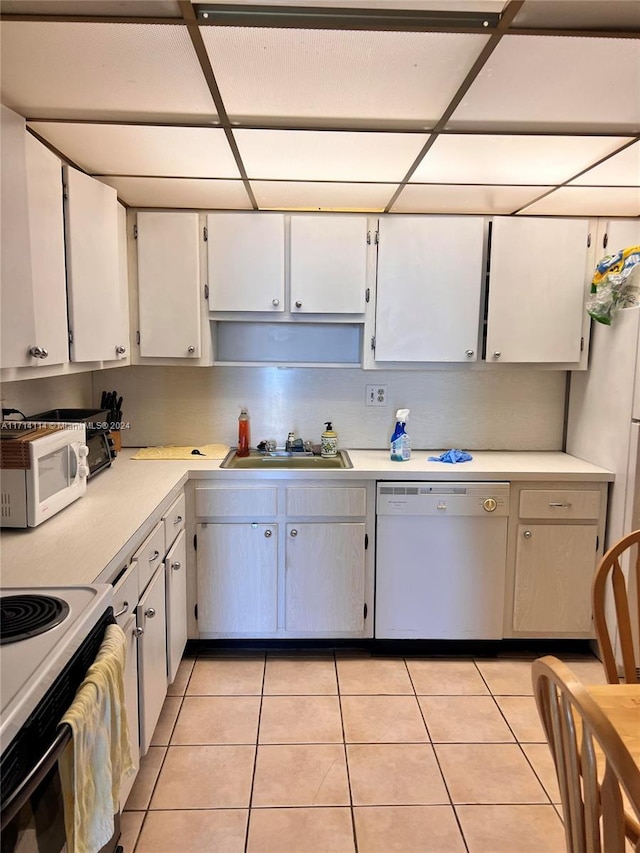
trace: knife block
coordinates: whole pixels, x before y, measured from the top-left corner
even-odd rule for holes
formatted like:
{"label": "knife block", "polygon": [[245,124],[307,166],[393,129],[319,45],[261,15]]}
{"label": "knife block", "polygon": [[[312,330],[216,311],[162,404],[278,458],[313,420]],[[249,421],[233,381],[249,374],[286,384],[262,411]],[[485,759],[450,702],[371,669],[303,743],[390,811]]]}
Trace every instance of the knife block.
{"label": "knife block", "polygon": [[121,430],[111,430],[110,435],[113,441],[113,448],[116,452],[120,452],[122,448],[121,439]]}

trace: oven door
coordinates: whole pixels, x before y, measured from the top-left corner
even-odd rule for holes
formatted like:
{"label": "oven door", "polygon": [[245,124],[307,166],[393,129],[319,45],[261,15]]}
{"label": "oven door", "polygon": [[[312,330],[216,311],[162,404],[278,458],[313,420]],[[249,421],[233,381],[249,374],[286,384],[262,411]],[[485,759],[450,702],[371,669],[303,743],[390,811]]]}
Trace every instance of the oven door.
{"label": "oven door", "polygon": [[109,442],[110,440],[108,432],[101,431],[89,435],[87,439],[88,453],[88,460],[89,478],[94,477],[97,473],[111,465],[112,456],[111,449]]}

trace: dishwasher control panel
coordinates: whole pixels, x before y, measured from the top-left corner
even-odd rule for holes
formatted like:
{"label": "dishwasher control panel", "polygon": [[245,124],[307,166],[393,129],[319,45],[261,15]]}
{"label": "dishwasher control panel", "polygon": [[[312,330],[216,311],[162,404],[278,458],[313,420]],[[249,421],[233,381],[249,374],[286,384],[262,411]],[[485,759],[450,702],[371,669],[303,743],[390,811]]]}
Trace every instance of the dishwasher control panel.
{"label": "dishwasher control panel", "polygon": [[480,516],[489,514],[493,516],[507,516],[509,512],[509,494],[510,486],[508,482],[379,482],[377,488],[377,515],[457,516]]}

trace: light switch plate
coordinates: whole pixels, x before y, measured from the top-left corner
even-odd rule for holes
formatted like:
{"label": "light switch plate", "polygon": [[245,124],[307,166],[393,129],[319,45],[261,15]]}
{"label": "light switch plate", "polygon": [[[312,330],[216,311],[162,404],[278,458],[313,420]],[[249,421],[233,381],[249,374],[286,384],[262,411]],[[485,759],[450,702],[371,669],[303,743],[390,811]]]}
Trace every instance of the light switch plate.
{"label": "light switch plate", "polygon": [[366,385],[366,406],[387,406],[387,387],[383,385]]}

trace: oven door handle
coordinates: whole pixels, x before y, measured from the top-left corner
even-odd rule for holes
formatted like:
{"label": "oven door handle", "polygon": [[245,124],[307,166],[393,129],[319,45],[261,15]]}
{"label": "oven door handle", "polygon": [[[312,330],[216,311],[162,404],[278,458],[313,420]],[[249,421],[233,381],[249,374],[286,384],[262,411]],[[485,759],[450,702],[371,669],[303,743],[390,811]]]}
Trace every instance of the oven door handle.
{"label": "oven door handle", "polygon": [[68,724],[62,723],[54,740],[27,776],[13,792],[2,806],[0,817],[0,829],[4,830],[18,812],[26,803],[58,760],[65,747],[72,739],[72,729]]}

